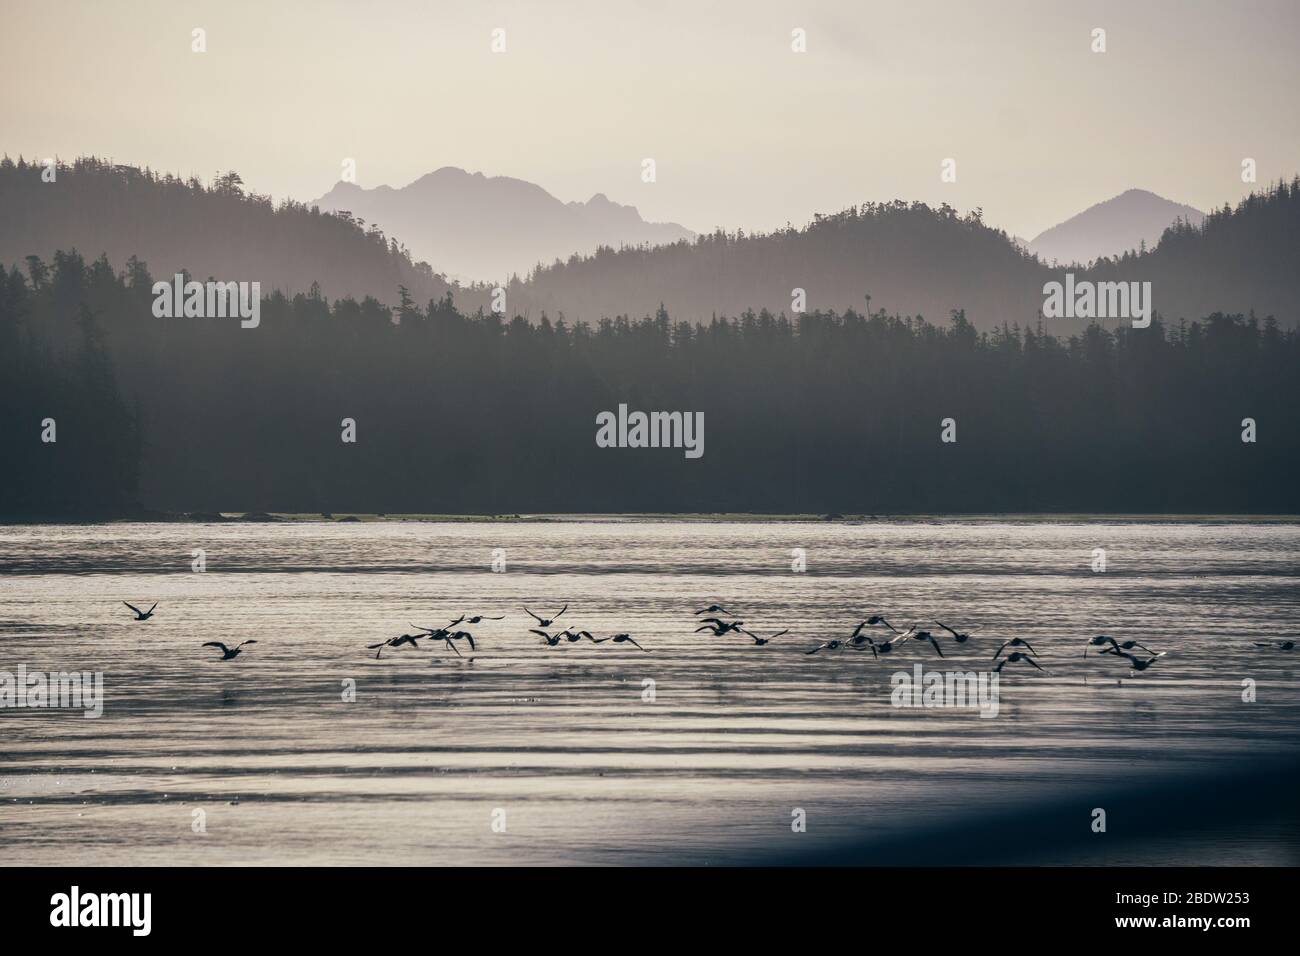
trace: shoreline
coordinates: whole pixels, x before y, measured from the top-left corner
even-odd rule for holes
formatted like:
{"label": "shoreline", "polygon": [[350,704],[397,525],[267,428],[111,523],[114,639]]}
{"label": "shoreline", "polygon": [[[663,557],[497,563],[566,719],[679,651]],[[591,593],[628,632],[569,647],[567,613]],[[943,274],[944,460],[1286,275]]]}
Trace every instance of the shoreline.
{"label": "shoreline", "polygon": [[402,522],[435,523],[639,523],[669,522],[709,524],[718,523],[801,523],[863,525],[877,523],[957,522],[962,523],[1174,523],[1281,524],[1300,523],[1300,513],[1292,514],[1089,512],[1020,512],[828,514],[789,513],[601,512],[489,514],[391,513],[200,512],[182,513],[144,511],[123,515],[0,516],[0,526],[147,524],[195,523],[200,524],[334,524]]}

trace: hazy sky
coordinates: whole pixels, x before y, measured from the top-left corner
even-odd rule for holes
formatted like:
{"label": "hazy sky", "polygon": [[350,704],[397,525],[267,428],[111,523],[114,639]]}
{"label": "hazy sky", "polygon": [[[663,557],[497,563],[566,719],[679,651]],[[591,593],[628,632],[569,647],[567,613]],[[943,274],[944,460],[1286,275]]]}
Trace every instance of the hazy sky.
{"label": "hazy sky", "polygon": [[[1300,2],[1114,2],[858,0],[717,2],[388,0],[287,2],[151,0],[0,0],[0,151],[31,156],[95,154],[188,176],[235,168],[255,190],[309,201],[338,180],[344,157],[355,157],[360,185],[402,185],[444,164],[535,181],[563,200],[588,199],[595,191],[637,206],[647,219],[678,221],[692,228],[770,228],[868,200],[906,198],[984,208],[986,220],[1025,238],[1131,186],[1204,208],[1243,196],[1240,160],[1255,157],[1261,182],[1300,171]],[[957,159],[957,183],[940,183],[940,162]],[[1090,52],[1092,28],[1107,30],[1107,53]],[[206,29],[207,53],[191,53],[191,29]],[[807,53],[791,52],[791,29],[807,30]],[[505,28],[507,52],[491,53],[491,30]],[[656,159],[658,182],[640,181],[644,157]]]}

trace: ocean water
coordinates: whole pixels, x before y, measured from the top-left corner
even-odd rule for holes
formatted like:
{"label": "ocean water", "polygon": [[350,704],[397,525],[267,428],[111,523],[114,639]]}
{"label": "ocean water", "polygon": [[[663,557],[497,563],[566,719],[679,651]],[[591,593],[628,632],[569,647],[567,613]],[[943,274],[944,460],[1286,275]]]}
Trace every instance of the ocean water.
{"label": "ocean water", "polygon": [[[0,527],[0,670],[103,672],[105,704],[98,720],[71,709],[0,708],[0,841],[9,864],[479,864],[780,862],[808,848],[902,833],[1009,803],[1077,795],[1085,828],[1090,795],[1108,786],[1300,752],[1300,656],[1253,643],[1300,637],[1300,524],[1290,522],[921,520],[842,523],[577,519],[494,523],[314,522]],[[1035,862],[1284,863],[1300,860],[1293,826],[1244,827],[1237,814],[1192,840],[1110,849],[1103,836],[1085,859],[1032,846]],[[891,704],[892,674],[927,669],[986,672],[999,645],[1015,636],[1031,642],[1043,672],[1019,662],[1001,672],[996,718],[968,708],[902,708]],[[806,654],[874,613],[900,627],[937,620],[977,631],[966,644],[909,642],[884,659],[853,649]],[[470,627],[478,646],[386,649],[379,659],[365,646],[424,625],[442,625],[464,613],[505,616]],[[543,645],[524,607],[544,615],[568,604],[558,624],[635,637],[644,651],[623,643]],[[1115,657],[1083,656],[1086,639],[1104,632],[1166,653],[1142,674]],[[761,635],[789,629],[764,647],[741,635],[695,634],[696,610],[717,602]],[[203,642],[257,640],[229,662]],[[159,606],[152,620],[136,623],[122,601]],[[1096,548],[1106,549],[1106,572],[1091,570]],[[205,550],[206,572],[191,570],[194,550]]]}

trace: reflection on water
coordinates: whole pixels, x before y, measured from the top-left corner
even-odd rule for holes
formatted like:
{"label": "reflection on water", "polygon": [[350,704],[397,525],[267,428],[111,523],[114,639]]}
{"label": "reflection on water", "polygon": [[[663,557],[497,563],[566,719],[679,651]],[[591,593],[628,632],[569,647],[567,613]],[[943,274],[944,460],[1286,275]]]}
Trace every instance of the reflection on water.
{"label": "reflection on water", "polygon": [[[1150,772],[1207,769],[1226,759],[1282,751],[1300,743],[1295,655],[1255,647],[1252,641],[1296,637],[1300,618],[1300,525],[1288,524],[931,521],[850,524],[633,522],[136,525],[0,528],[0,669],[104,671],[105,716],[90,721],[71,711],[0,709],[0,834],[12,863],[389,863],[728,862],[755,848],[788,849],[1074,788],[1085,805],[1088,789]],[[893,708],[889,675],[914,664],[984,670],[1003,639],[1030,638],[1049,674],[1008,666],[996,720],[971,711]],[[802,653],[878,611],[903,624],[933,620],[984,628],[965,646],[908,644],[885,661],[854,651]],[[377,661],[364,645],[468,612],[507,616],[471,627],[480,648],[471,660],[439,646],[389,650]],[[611,644],[542,645],[521,607],[555,610],[568,603],[561,625],[633,634],[649,651]],[[1169,652],[1152,670],[1134,677],[1120,660],[1082,655],[1085,638],[1104,632]],[[763,648],[743,636],[695,635],[693,611],[717,600],[761,632],[792,630]],[[1295,846],[1223,840],[1193,862],[1285,862]],[[258,640],[233,662],[201,643]],[[121,601],[160,603],[155,619],[137,624]],[[1141,862],[1181,862],[1176,844]],[[1106,548],[1107,573],[1090,571],[1094,548]],[[791,833],[792,810],[806,811],[808,833]],[[790,571],[794,548],[806,550],[807,572]],[[207,572],[189,570],[196,548],[206,550]],[[504,549],[505,573],[490,571],[494,549]],[[1242,702],[1245,678],[1255,681],[1257,700]],[[492,829],[496,809],[504,811],[505,832]]]}

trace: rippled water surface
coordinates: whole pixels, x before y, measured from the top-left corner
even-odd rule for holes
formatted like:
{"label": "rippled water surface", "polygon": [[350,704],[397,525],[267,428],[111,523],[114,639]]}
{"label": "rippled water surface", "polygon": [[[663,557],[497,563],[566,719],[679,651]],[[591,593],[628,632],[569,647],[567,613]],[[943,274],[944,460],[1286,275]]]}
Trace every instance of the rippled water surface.
{"label": "rippled water surface", "polygon": [[[324,522],[0,527],[0,669],[103,671],[107,701],[99,720],[70,710],[0,709],[0,836],[9,864],[726,862],[891,829],[1009,799],[1078,791],[1159,771],[1212,769],[1226,759],[1285,752],[1300,746],[1300,696],[1294,654],[1253,644],[1300,635],[1300,524],[1259,522],[935,521],[840,523],[572,520],[504,523]],[[996,719],[969,710],[893,708],[889,675],[914,666],[984,671],[1001,642],[1016,635],[1031,641],[1047,674],[1019,664],[1004,670]],[[899,626],[936,619],[981,630],[965,645],[908,643],[884,661],[858,651],[803,653],[878,612]],[[467,613],[505,616],[472,627],[478,651],[422,644],[373,654],[365,645]],[[559,622],[603,635],[629,631],[646,650],[610,643],[543,646],[522,607],[551,612],[569,604]],[[1170,856],[1109,862],[1295,862],[1293,834],[1266,842],[1219,841],[1211,859]],[[1104,632],[1168,653],[1142,675],[1115,658],[1082,657],[1085,638]],[[760,633],[791,631],[760,648],[744,636],[693,634],[695,609],[720,602]],[[201,643],[258,640],[233,662]],[[160,605],[153,620],[137,624],[121,601]],[[792,808],[806,812],[808,833],[791,833]],[[191,571],[192,551],[205,549],[207,572]],[[1106,549],[1106,573],[1091,571],[1096,548]],[[1256,681],[1257,700],[1242,702],[1243,679]]]}

